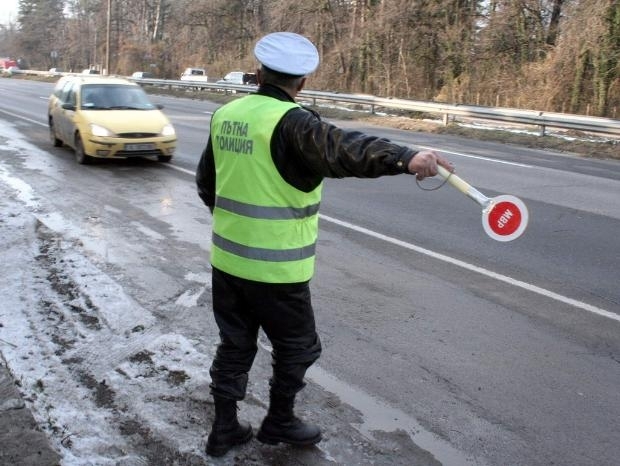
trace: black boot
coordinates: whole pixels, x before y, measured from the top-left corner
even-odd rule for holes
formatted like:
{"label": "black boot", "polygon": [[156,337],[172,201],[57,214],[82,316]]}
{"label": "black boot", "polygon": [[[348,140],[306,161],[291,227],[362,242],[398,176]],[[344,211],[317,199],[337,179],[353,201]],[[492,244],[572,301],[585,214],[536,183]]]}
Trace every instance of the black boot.
{"label": "black boot", "polygon": [[304,422],[295,416],[293,411],[294,403],[294,396],[286,396],[272,391],[270,395],[270,404],[268,412],[257,434],[257,438],[260,442],[272,445],[275,445],[281,442],[293,445],[303,446],[316,444],[322,439],[321,432],[318,426]]}
{"label": "black boot", "polygon": [[207,440],[206,451],[208,455],[217,457],[222,456],[229,451],[232,447],[248,442],[252,437],[252,427],[246,422],[239,422],[237,418],[237,403],[235,400],[218,397],[214,397],[215,411],[215,419],[210,433]]}

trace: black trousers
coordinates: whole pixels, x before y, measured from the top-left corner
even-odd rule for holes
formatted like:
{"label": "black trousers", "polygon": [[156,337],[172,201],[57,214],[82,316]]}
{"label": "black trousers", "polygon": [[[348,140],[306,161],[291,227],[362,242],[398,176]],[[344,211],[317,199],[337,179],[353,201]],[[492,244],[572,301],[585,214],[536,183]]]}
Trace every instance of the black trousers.
{"label": "black trousers", "polygon": [[321,343],[315,328],[315,321],[311,301],[309,282],[286,284],[269,284],[242,279],[213,268],[212,281],[213,311],[220,334],[220,343],[210,370],[211,380],[211,393],[215,396],[237,400],[241,400],[245,397],[249,373],[257,351],[257,338],[261,327],[271,342],[273,374],[270,381],[271,390],[286,396],[293,396],[306,385],[303,380],[307,369],[320,357]]}

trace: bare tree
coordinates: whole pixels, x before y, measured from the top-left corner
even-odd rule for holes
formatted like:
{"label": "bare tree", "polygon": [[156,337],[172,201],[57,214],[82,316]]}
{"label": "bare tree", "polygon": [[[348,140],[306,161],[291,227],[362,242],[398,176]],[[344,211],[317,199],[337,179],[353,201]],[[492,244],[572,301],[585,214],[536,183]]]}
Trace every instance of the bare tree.
{"label": "bare tree", "polygon": [[[314,88],[347,92],[361,92],[387,96],[489,105],[504,105],[615,116],[620,103],[620,0],[191,0],[111,0],[110,73],[128,74],[137,69],[153,69],[163,78],[176,78],[186,66],[204,66],[213,77],[235,69],[250,70],[257,66],[252,51],[254,42],[266,33],[283,30],[305,34],[318,45],[322,63],[310,82]],[[21,0],[17,29],[3,28],[0,35],[36,67],[50,66],[55,52],[57,66],[72,69],[101,64],[106,52],[107,0]]]}
{"label": "bare tree", "polygon": [[31,67],[48,68],[54,64],[55,51],[58,47],[59,38],[57,32],[64,25],[63,0],[20,0],[18,4],[18,18],[19,28],[17,40],[21,55],[27,57],[27,61]]}

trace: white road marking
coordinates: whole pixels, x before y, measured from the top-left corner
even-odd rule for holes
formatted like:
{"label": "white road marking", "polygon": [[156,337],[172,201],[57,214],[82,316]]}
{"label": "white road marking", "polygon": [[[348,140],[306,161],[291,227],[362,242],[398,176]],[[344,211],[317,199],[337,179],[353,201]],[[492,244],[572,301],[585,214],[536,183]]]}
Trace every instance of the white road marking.
{"label": "white road marking", "polygon": [[23,116],[1,109],[0,108],[0,112],[4,113],[11,116],[36,124],[40,126],[47,127],[47,123],[43,123]]}
{"label": "white road marking", "polygon": [[194,171],[177,166],[169,164],[165,165],[163,165],[167,168],[173,169],[190,175],[194,177],[195,177],[195,171]]}
{"label": "white road marking", "polygon": [[430,150],[447,154],[455,155],[463,157],[482,160],[494,163],[497,163],[526,168],[537,168],[531,165],[497,159],[469,154],[453,151],[424,146],[415,146],[421,149]]}
{"label": "white road marking", "polygon": [[422,247],[393,238],[353,224],[320,214],[321,219],[355,231],[390,243],[428,256],[433,258],[503,282],[569,305],[573,306],[600,316],[615,320],[620,322],[620,315],[611,312],[584,302],[573,299],[545,289],[532,284],[515,279],[483,268]]}

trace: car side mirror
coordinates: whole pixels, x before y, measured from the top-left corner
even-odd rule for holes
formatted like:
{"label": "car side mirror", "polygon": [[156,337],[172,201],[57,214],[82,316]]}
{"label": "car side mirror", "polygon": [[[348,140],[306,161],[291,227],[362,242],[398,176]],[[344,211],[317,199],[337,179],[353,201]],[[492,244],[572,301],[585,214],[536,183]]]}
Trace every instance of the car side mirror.
{"label": "car side mirror", "polygon": [[70,103],[64,103],[63,105],[62,103],[62,108],[66,110],[74,110],[76,109],[75,105],[74,105]]}

